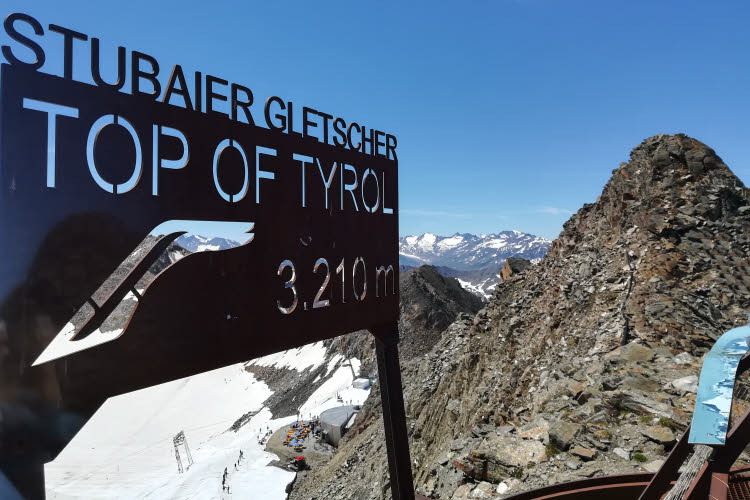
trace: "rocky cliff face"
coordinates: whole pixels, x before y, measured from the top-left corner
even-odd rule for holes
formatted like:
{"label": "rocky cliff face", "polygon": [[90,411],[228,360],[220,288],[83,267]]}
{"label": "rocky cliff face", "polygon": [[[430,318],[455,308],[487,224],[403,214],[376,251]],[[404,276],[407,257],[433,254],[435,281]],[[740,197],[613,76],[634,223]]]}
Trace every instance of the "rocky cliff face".
{"label": "rocky cliff face", "polygon": [[[459,316],[429,353],[404,365],[404,382],[416,490],[433,498],[498,498],[527,489],[581,477],[656,468],[690,419],[701,358],[722,332],[747,322],[750,298],[750,193],[710,148],[684,135],[651,137],[632,151],[630,161],[616,169],[597,201],[572,216],[542,262],[500,283],[488,304],[473,318]],[[362,415],[362,430],[348,438],[328,468],[311,472],[291,498],[388,498],[383,435],[376,401],[371,401],[369,415]],[[374,487],[362,488],[363,480]]]}
{"label": "rocky cliff face", "polygon": [[399,325],[401,342],[399,346],[400,358],[402,362],[424,355],[439,341],[443,331],[451,324],[459,313],[477,313],[484,303],[478,297],[464,290],[456,279],[444,277],[432,266],[422,266],[401,274],[400,282],[400,316]]}

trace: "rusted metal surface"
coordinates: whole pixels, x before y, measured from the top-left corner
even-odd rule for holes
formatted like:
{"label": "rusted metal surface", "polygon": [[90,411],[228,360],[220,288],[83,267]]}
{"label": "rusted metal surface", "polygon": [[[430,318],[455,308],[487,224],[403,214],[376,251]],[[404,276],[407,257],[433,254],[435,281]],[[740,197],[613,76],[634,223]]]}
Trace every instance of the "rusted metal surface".
{"label": "rusted metal surface", "polygon": [[733,500],[750,500],[750,478],[745,474],[734,474],[730,477],[729,488],[729,497]]}
{"label": "rusted metal surface", "polygon": [[631,500],[636,499],[643,489],[653,477],[653,473],[633,473],[627,474],[605,476],[561,483],[534,490],[520,493],[506,498],[506,500],[539,500],[549,498],[584,499]]}
{"label": "rusted metal surface", "polygon": [[[634,500],[640,495],[655,475],[650,473],[635,473],[600,477],[563,483],[529,491],[506,497],[506,500],[544,500],[548,499],[567,500]],[[727,498],[731,500],[750,500],[750,468],[744,467],[732,470],[727,476],[728,480],[722,477],[725,483],[724,490],[729,494],[718,498]],[[703,474],[701,481],[693,485],[684,498],[704,500],[708,498],[711,474]],[[707,464],[703,469],[708,469]]]}
{"label": "rusted metal surface", "polygon": [[728,498],[729,490],[729,476],[728,472],[718,471],[713,471],[711,475],[711,481],[709,497],[712,500],[725,500]]}

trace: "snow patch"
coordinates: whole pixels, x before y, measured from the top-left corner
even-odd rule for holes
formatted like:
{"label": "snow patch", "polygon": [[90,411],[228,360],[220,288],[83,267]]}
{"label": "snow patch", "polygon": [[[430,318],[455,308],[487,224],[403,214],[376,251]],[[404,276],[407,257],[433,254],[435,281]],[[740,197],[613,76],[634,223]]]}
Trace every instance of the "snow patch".
{"label": "snow patch", "polygon": [[483,248],[500,249],[508,246],[508,242],[500,239],[491,239],[493,240],[488,240],[477,245],[478,248]]}
{"label": "snow patch", "polygon": [[218,251],[221,247],[218,245],[202,244],[197,246],[195,251],[196,253],[200,252],[209,251]]}
{"label": "snow patch", "polygon": [[[274,432],[296,420],[296,414],[275,419],[264,403],[273,393],[267,385],[245,369],[246,364],[303,370],[325,364],[326,350],[322,342],[309,345],[109,399],[54,461],[45,465],[47,498],[57,500],[131,498],[209,499],[250,498],[261,500],[280,500],[286,498],[285,488],[295,474],[268,465],[276,456],[265,451],[260,439],[269,432]],[[337,353],[328,364],[329,371],[335,370],[299,409],[304,417],[318,416],[324,410],[345,404],[362,405],[370,391],[352,388],[353,372],[359,373],[361,364],[358,359],[345,360]],[[178,474],[172,439],[180,430],[184,432],[194,463],[189,466],[182,446],[180,450],[184,472]],[[229,429],[240,418],[250,413],[253,417],[236,431]],[[222,489],[222,478],[225,467],[231,495]],[[235,469],[241,450],[244,456]]]}
{"label": "snow patch", "polygon": [[432,248],[436,241],[437,236],[430,233],[425,233],[421,238],[418,244],[419,247],[426,250]]}
{"label": "snow patch", "polygon": [[459,235],[455,235],[455,236],[444,239],[438,243],[438,247],[442,249],[448,248],[452,248],[458,245],[462,242],[464,238]]}
{"label": "snow patch", "polygon": [[306,345],[299,348],[280,352],[262,357],[250,362],[252,364],[259,366],[281,368],[294,369],[300,372],[304,371],[309,368],[313,370],[325,363],[326,351],[325,344],[321,341],[315,343]]}
{"label": "snow patch", "polygon": [[[53,462],[46,464],[47,497],[51,499],[96,498],[196,498],[217,499],[222,497],[221,478],[225,467],[231,470],[230,486],[236,498],[285,499],[285,487],[293,478],[294,474],[266,465],[277,456],[264,452],[264,445],[258,444],[258,432],[265,433],[267,428],[277,429],[294,420],[294,416],[272,421],[270,411],[261,405],[272,393],[268,387],[243,368],[243,363],[109,399]],[[194,462],[189,468],[186,456],[182,454],[184,473],[178,474],[172,440],[179,430],[184,431]],[[235,420],[250,411],[260,412],[236,433],[227,430]],[[235,472],[234,467],[241,449],[245,458]]]}
{"label": "snow patch", "polygon": [[338,362],[342,359],[343,359],[343,356],[339,354],[335,354],[329,361],[325,375],[326,376],[328,376],[331,371],[335,368]]}
{"label": "snow patch", "polygon": [[[362,405],[369,394],[369,390],[352,388],[352,383],[354,379],[351,368],[346,364],[341,366],[334,372],[332,376],[321,385],[300,408],[300,412],[303,418],[313,418],[320,415],[320,413],[328,409],[344,405]],[[358,359],[352,357],[351,361],[355,374],[359,374],[361,364]]]}
{"label": "snow patch", "polygon": [[462,280],[458,278],[456,278],[460,285],[467,291],[485,298],[485,299],[489,299],[491,295],[485,292],[484,287],[486,280],[479,284],[475,285],[467,281]]}

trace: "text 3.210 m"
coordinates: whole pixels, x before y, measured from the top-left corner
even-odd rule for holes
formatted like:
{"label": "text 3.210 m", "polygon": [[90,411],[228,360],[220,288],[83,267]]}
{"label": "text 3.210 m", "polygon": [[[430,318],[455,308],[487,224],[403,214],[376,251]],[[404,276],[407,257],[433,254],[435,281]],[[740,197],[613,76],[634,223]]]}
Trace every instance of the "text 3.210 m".
{"label": "text 3.210 m", "polygon": [[[290,314],[296,310],[299,304],[299,298],[296,286],[297,272],[294,263],[288,259],[281,262],[276,273],[281,279],[285,279],[284,288],[289,290],[290,298],[277,300],[277,307],[282,314]],[[312,270],[313,274],[322,276],[322,282],[310,308],[307,301],[302,302],[304,310],[330,307],[333,293],[327,289],[331,283],[331,268],[326,258],[319,258],[315,263]],[[363,257],[358,257],[354,260],[351,270],[351,294],[356,301],[364,301],[367,295],[368,287],[368,276],[366,263]],[[395,294],[395,275],[393,265],[376,267],[374,272],[375,286],[375,297],[377,298]],[[345,304],[347,299],[346,259],[342,259],[334,272],[334,281],[340,281],[341,290],[340,301]]]}

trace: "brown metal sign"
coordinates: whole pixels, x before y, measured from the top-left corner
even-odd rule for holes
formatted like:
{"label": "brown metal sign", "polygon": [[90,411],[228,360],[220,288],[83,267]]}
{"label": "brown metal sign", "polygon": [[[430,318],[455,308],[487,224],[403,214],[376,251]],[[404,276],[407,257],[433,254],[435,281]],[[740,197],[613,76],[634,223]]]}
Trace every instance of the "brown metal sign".
{"label": "brown metal sign", "polygon": [[[156,77],[158,65],[152,57],[133,51],[131,94],[123,93],[124,71],[118,77],[119,86],[102,81],[92,45],[93,85],[73,80],[66,47],[64,77],[38,72],[41,47],[18,32],[15,24],[28,23],[39,36],[35,19],[15,13],[5,21],[6,33],[37,53],[37,63],[21,62],[7,46],[2,51],[12,64],[2,65],[0,115],[0,336],[0,399],[5,415],[30,414],[35,418],[2,430],[0,469],[23,489],[38,478],[26,464],[50,461],[108,397],[361,329],[389,332],[382,337],[393,337],[398,316],[398,173],[394,137],[305,107],[297,117],[293,104],[272,96],[262,108],[267,127],[256,125],[250,89],[196,72],[194,89],[188,90],[182,69],[176,65],[163,92]],[[249,233],[245,244],[227,251],[191,254],[155,275],[148,271],[173,240],[191,228],[191,221],[211,221],[236,225]],[[51,25],[71,42],[88,36]],[[141,71],[141,61],[153,62],[151,74]],[[215,111],[219,102],[227,101],[227,113]],[[141,91],[147,82],[154,92]]]}

